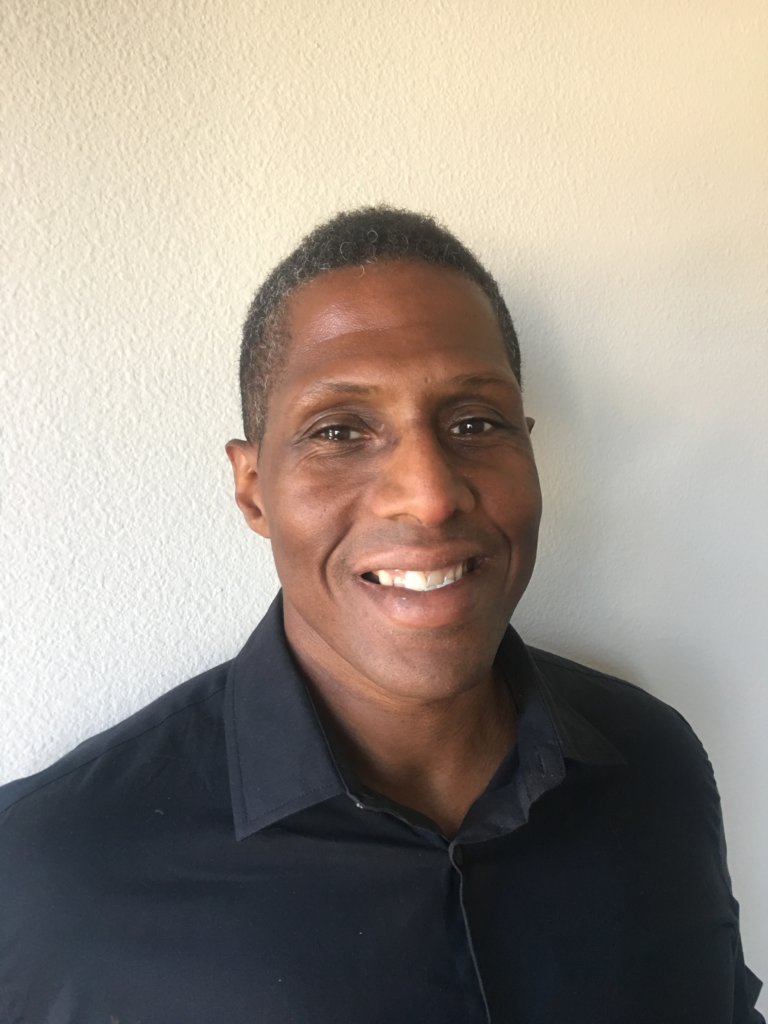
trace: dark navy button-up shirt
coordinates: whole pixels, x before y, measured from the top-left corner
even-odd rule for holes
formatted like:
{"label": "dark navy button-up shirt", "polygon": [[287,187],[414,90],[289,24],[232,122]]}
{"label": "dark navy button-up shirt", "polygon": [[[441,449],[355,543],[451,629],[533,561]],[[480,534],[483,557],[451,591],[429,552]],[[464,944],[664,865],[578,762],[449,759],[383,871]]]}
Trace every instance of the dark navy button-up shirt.
{"label": "dark navy button-up shirt", "polygon": [[279,598],[236,659],[178,687],[120,725],[88,741],[40,774],[0,789],[0,1023],[5,1024],[563,1024],[759,1024],[754,1004],[760,984],[743,964],[736,908],[727,873],[719,802],[709,762],[693,732],[675,712],[631,685],[525,646],[510,628],[498,653],[519,710],[518,740],[451,841],[426,818],[362,787],[329,743],[284,638]]}

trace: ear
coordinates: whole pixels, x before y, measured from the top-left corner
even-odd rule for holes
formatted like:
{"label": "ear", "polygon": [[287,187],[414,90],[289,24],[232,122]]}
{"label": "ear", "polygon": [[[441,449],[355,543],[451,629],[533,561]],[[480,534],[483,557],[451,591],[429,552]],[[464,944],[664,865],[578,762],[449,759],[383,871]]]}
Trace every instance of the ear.
{"label": "ear", "polygon": [[235,486],[235,500],[249,527],[263,537],[269,538],[270,534],[267,518],[263,508],[258,470],[258,447],[244,440],[232,439],[224,446],[232,467]]}
{"label": "ear", "polygon": [[533,430],[535,423],[535,419],[531,417],[526,416],[525,419],[528,429],[530,435]]}

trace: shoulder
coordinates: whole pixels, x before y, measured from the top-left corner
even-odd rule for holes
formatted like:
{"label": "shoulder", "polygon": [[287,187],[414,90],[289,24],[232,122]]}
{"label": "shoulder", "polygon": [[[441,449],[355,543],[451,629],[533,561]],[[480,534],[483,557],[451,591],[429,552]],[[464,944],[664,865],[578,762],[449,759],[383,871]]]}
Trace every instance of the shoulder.
{"label": "shoulder", "polygon": [[668,776],[672,768],[678,769],[687,764],[694,773],[712,782],[712,769],[706,753],[697,735],[683,716],[669,704],[633,683],[551,653],[529,647],[531,656],[557,702],[563,702],[613,743],[629,762],[643,766],[644,770]]}
{"label": "shoulder", "polygon": [[720,799],[712,765],[700,740],[683,716],[668,704],[639,687],[624,680],[546,652],[531,649],[531,655],[552,697],[556,714],[565,728],[566,748],[569,736],[576,735],[576,749],[588,749],[596,732],[619,753],[623,762],[602,777],[602,794],[611,810],[612,828],[624,828],[636,846],[661,851],[668,860],[673,846],[682,859],[680,871],[691,870],[694,864],[729,891]]}
{"label": "shoulder", "polygon": [[88,739],[50,766],[35,774],[0,787],[0,843],[3,832],[2,823],[13,814],[22,814],[28,805],[30,812],[44,804],[60,803],[74,796],[95,796],[102,787],[108,788],[112,795],[130,786],[159,758],[183,757],[185,750],[194,747],[198,752],[201,741],[204,748],[221,730],[223,695],[230,663],[225,663],[181,684],[114,726]]}
{"label": "shoulder", "polygon": [[178,686],[122,722],[84,742],[47,769],[0,788],[0,948],[4,950],[0,972],[0,985],[26,1003],[33,995],[44,1000],[41,984],[67,985],[92,976],[92,964],[112,942],[115,926],[137,927],[137,921],[147,921],[147,892],[171,890],[183,863],[202,848],[209,849],[219,836],[232,831],[223,714],[228,665],[222,665]]}

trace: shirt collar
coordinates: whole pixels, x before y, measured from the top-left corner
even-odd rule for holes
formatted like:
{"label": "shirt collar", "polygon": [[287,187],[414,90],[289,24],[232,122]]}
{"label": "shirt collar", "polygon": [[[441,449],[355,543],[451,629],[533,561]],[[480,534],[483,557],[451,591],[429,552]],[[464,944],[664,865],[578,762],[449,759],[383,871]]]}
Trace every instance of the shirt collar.
{"label": "shirt collar", "polygon": [[517,742],[499,767],[487,789],[467,814],[458,838],[465,843],[477,842],[512,831],[528,821],[532,805],[545,794],[559,785],[565,780],[568,760],[596,766],[622,764],[625,759],[607,738],[569,703],[554,678],[549,678],[547,661],[543,660],[541,665],[511,626],[504,633],[496,661],[497,666],[508,680],[513,693],[517,712]]}
{"label": "shirt collar", "polygon": [[[224,713],[230,783],[236,838],[242,839],[294,813],[349,791],[335,760],[300,671],[288,647],[283,628],[282,597],[280,593],[229,669]],[[598,729],[573,708],[536,662],[516,632],[509,626],[500,645],[498,660],[511,685],[518,711],[518,738],[514,752],[518,813],[527,821],[529,805],[564,779],[566,759],[597,765],[622,763],[623,757]],[[500,788],[508,788],[501,780],[504,765],[498,775]]]}
{"label": "shirt collar", "polygon": [[537,737],[557,745],[563,758],[591,765],[608,765],[625,763],[625,759],[610,740],[578,710],[568,701],[551,668],[551,657],[526,645],[510,625],[506,632],[499,650],[499,658],[505,659],[508,665],[507,675],[511,682],[518,708],[518,735],[521,746]]}
{"label": "shirt collar", "polygon": [[229,773],[236,837],[241,839],[289,815],[344,792],[344,788],[302,676],[288,648],[283,629],[282,596],[278,594],[262,620],[230,667],[224,712]]}

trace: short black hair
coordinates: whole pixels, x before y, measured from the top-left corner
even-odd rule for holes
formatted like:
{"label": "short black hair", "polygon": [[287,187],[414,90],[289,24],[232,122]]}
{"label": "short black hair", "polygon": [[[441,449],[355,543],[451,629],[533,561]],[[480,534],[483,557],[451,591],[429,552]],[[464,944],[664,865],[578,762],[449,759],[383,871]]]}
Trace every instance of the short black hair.
{"label": "short black hair", "polygon": [[497,317],[509,363],[518,381],[522,383],[519,344],[510,314],[495,280],[468,248],[430,216],[379,204],[340,213],[314,229],[268,276],[255,295],[244,324],[240,357],[240,382],[244,431],[248,441],[258,443],[263,439],[270,390],[285,363],[288,340],[282,327],[286,301],[295,289],[326,272],[347,267],[387,261],[420,261],[458,271],[476,283],[489,299]]}

